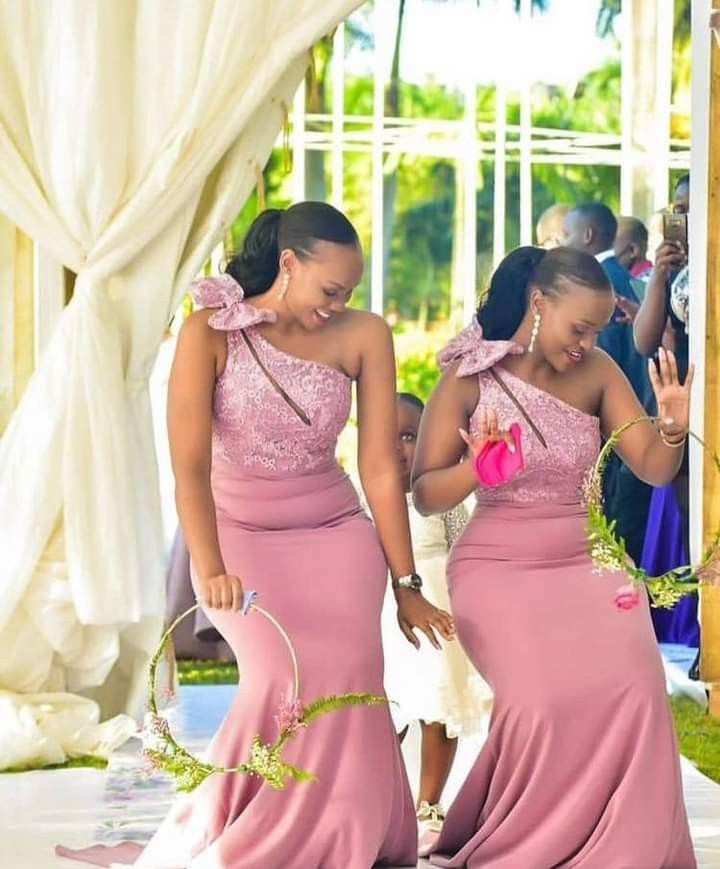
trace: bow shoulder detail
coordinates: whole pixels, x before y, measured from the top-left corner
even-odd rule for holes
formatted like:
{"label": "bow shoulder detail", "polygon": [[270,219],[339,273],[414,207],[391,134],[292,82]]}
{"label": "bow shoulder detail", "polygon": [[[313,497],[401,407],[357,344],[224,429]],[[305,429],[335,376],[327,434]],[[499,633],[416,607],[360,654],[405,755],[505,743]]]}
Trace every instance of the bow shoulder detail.
{"label": "bow shoulder detail", "polygon": [[277,318],[276,312],[256,307],[246,301],[242,287],[228,274],[218,276],[201,278],[194,281],[191,285],[190,290],[196,303],[205,308],[218,309],[207,321],[212,328],[225,331],[231,331],[245,329],[263,322],[275,322]]}
{"label": "bow shoulder detail", "polygon": [[525,348],[515,342],[507,340],[484,340],[482,328],[475,319],[472,324],[461,332],[447,344],[445,348],[438,353],[437,359],[440,369],[444,370],[454,363],[460,361],[457,371],[457,377],[463,377],[473,375],[492,368],[508,355],[519,355],[525,352]]}

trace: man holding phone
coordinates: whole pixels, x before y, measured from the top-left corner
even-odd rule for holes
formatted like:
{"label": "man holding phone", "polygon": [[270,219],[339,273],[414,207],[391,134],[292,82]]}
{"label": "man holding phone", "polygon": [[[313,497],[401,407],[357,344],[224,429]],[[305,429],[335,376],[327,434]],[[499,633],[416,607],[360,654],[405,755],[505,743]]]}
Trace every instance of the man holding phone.
{"label": "man holding phone", "polygon": [[[688,250],[689,174],[680,178],[675,187],[673,205],[663,217],[663,240],[656,252],[655,266],[648,282],[646,294],[634,321],[634,341],[639,352],[648,357],[654,356],[663,343],[663,336],[669,322],[680,378],[685,379],[689,362],[689,342],[687,330],[688,312]],[[696,618],[697,598],[687,598],[676,607],[677,612],[656,611],[653,618],[661,641],[697,643],[698,629]],[[681,522],[683,554],[685,560],[689,549],[689,477],[687,452],[679,473],[674,482],[673,487]],[[696,661],[690,671],[691,678],[698,678]]]}
{"label": "man holding phone", "polygon": [[686,375],[689,349],[686,323],[678,317],[672,306],[671,299],[672,284],[687,265],[688,246],[687,233],[687,219],[689,208],[689,175],[683,175],[676,184],[672,212],[665,214],[663,222],[663,241],[656,253],[655,266],[648,282],[645,296],[634,321],[634,338],[637,349],[644,356],[652,357],[661,346],[668,317],[675,334],[675,353],[681,378]]}

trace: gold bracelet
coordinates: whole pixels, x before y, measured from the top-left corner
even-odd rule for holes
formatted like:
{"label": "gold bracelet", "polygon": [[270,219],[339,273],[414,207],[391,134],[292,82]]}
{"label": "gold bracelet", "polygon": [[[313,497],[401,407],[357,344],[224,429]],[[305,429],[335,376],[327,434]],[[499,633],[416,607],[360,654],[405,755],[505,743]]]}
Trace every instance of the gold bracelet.
{"label": "gold bracelet", "polygon": [[677,441],[668,440],[668,439],[662,430],[658,430],[661,441],[666,447],[676,449],[682,448],[685,444],[687,439],[687,433],[683,433],[681,439]]}

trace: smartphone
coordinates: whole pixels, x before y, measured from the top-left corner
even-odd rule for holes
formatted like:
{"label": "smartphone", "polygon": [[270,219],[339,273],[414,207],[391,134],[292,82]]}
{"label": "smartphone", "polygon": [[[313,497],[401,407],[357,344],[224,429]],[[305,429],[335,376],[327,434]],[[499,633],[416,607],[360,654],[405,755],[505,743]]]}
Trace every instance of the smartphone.
{"label": "smartphone", "polygon": [[688,217],[687,213],[665,213],[663,216],[663,236],[665,241],[680,242],[684,251],[688,251]]}

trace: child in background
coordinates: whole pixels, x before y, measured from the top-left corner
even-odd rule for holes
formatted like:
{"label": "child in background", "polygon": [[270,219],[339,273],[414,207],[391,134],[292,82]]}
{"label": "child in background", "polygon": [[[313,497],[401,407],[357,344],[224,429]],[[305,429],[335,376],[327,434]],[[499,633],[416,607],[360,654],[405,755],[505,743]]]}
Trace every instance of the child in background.
{"label": "child in background", "polygon": [[[439,835],[444,817],[440,801],[455,755],[458,737],[484,732],[492,701],[490,689],[468,661],[458,642],[446,644],[440,653],[422,639],[419,651],[411,647],[394,622],[394,606],[386,606],[383,621],[385,660],[385,685],[396,726],[403,739],[411,722],[419,720],[422,734],[421,751],[421,770],[418,797],[419,853],[422,858],[430,853]],[[468,514],[463,505],[446,514],[423,517],[415,510],[410,495],[412,467],[418,430],[424,406],[420,399],[410,393],[399,393],[398,398],[398,451],[408,499],[413,550],[418,572],[423,577],[423,593],[434,606],[449,610],[449,601],[446,580],[446,562],[451,547],[467,522]]]}

